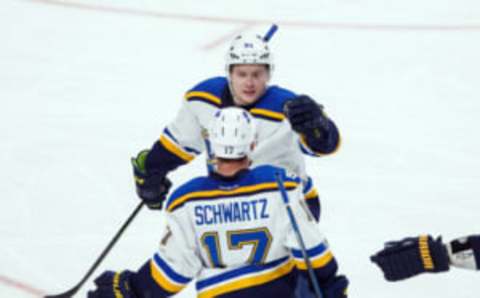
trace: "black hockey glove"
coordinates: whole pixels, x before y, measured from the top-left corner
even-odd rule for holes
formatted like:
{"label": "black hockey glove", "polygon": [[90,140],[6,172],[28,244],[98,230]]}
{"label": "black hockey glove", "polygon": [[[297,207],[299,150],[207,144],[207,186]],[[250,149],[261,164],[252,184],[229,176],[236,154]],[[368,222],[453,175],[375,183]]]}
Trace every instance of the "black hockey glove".
{"label": "black hockey glove", "polygon": [[347,289],[349,282],[345,275],[340,275],[338,276],[337,276],[333,279],[325,284],[321,285],[321,290],[322,288],[324,298],[347,298]]}
{"label": "black hockey glove", "polygon": [[329,129],[329,121],[323,111],[323,106],[319,104],[307,95],[301,95],[291,100],[287,101],[284,107],[284,111],[291,124],[293,130],[309,138],[322,139]]}
{"label": "black hockey glove", "polygon": [[371,257],[371,261],[375,263],[380,267],[384,274],[385,279],[389,281],[397,281],[412,277],[425,272],[441,272],[449,270],[449,259],[446,246],[442,242],[441,236],[435,240],[429,235],[425,235],[418,237],[411,237],[398,241],[387,242],[384,248]]}
{"label": "black hockey glove", "polygon": [[457,267],[465,269],[476,270],[480,270],[480,235],[473,235],[465,237],[459,238],[453,240],[447,244],[447,249],[449,256],[451,265]]}
{"label": "black hockey glove", "polygon": [[93,281],[96,285],[96,289],[88,292],[87,297],[90,298],[137,298],[130,285],[129,279],[132,273],[133,272],[128,271],[124,271],[120,273],[115,272],[111,271],[106,271]]}
{"label": "black hockey glove", "polygon": [[145,163],[149,150],[144,150],[137,154],[137,158],[132,158],[131,160],[133,168],[137,194],[145,203],[150,209],[160,210],[171,186],[170,180],[162,173],[148,173],[145,166]]}

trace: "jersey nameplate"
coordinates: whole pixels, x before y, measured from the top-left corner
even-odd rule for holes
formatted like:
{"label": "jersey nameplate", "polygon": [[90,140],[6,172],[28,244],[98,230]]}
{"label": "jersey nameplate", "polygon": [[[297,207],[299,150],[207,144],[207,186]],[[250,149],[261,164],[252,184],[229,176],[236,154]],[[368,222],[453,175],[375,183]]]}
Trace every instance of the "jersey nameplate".
{"label": "jersey nameplate", "polygon": [[255,200],[236,202],[225,202],[213,204],[205,204],[194,206],[195,220],[196,225],[210,225],[228,223],[232,223],[249,221],[262,219],[266,219],[270,217],[267,210],[268,200],[265,198]]}

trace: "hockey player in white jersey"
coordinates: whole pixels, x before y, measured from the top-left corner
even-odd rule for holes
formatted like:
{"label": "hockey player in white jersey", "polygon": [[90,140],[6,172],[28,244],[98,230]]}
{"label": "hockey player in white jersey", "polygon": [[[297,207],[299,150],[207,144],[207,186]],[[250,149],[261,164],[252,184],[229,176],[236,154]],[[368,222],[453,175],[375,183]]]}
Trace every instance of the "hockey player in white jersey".
{"label": "hockey player in white jersey", "polygon": [[291,203],[291,207],[299,225],[316,278],[322,290],[324,298],[345,298],[348,281],[345,276],[337,275],[337,263],[325,239],[318,230],[318,225],[305,205],[300,179],[280,168],[267,165],[249,168],[251,155],[256,143],[255,121],[249,113],[241,109],[232,107],[218,111],[209,132],[212,150],[217,161],[214,170],[209,175],[193,179],[176,189],[166,202],[165,209],[167,228],[159,249],[138,271],[105,272],[95,280],[97,288],[88,294],[88,298],[126,298],[169,297],[179,292],[191,281],[195,279],[198,297],[250,298],[261,297],[294,297],[295,284],[299,275],[305,274],[307,266],[297,243],[275,180],[276,173],[282,175]]}
{"label": "hockey player in white jersey", "polygon": [[273,58],[267,41],[259,35],[242,34],[236,37],[229,48],[226,57],[226,77],[214,77],[201,82],[187,92],[181,108],[176,117],[165,128],[160,138],[149,151],[144,151],[138,155],[136,165],[134,169],[137,183],[137,193],[151,209],[160,209],[164,198],[159,191],[159,186],[167,174],[178,167],[186,164],[203,152],[207,153],[209,171],[213,166],[213,156],[206,129],[217,110],[231,106],[241,107],[251,113],[258,121],[258,136],[260,143],[251,157],[253,165],[269,164],[285,168],[299,176],[304,184],[304,196],[313,215],[318,218],[320,214],[320,205],[317,192],[305,170],[304,154],[312,156],[321,156],[335,152],[340,142],[339,133],[335,124],[324,112],[324,108],[307,95],[298,95],[291,91],[274,85],[268,86],[274,67]]}

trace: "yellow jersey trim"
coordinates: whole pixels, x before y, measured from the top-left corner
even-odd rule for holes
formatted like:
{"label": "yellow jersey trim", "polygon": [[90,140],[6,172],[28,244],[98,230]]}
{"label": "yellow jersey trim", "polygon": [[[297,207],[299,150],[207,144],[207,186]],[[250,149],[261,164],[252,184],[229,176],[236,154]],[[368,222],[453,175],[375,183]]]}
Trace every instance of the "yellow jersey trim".
{"label": "yellow jersey trim", "polygon": [[191,91],[186,94],[185,97],[186,100],[189,100],[195,97],[198,97],[211,102],[215,104],[216,105],[220,106],[222,102],[220,98],[208,92],[200,91]]}
{"label": "yellow jersey trim", "polygon": [[318,193],[316,189],[314,188],[308,192],[304,197],[306,200],[313,199],[318,197]]}
{"label": "yellow jersey trim", "polygon": [[[274,190],[279,188],[276,182],[268,182],[259,184],[240,187],[236,189],[232,190],[211,190],[191,192],[177,198],[168,206],[167,210],[171,211],[180,205],[190,200],[197,199],[209,198],[223,196],[237,195],[241,194],[248,193],[265,190]],[[298,186],[298,183],[290,181],[286,181],[283,185],[287,188],[294,188]]]}
{"label": "yellow jersey trim", "polygon": [[164,135],[162,135],[159,140],[160,142],[167,150],[183,160],[187,162],[189,162],[194,159],[194,155],[188,153],[182,149],[176,144],[170,140]]}
{"label": "yellow jersey trim", "polygon": [[152,277],[159,286],[167,291],[172,293],[176,293],[183,289],[186,286],[180,285],[178,285],[171,282],[159,271],[153,261],[150,261],[150,265],[151,273]]}
{"label": "yellow jersey trim", "polygon": [[281,121],[285,119],[286,118],[284,114],[278,112],[274,112],[269,110],[257,108],[254,108],[249,111],[252,115],[257,115],[262,116],[276,120]]}
{"label": "yellow jersey trim", "polygon": [[[333,254],[329,251],[317,258],[311,258],[312,267],[315,269],[317,268],[321,268],[327,265],[333,258]],[[302,260],[295,259],[295,264],[298,269],[303,270],[307,270],[307,266],[305,262]]]}
{"label": "yellow jersey trim", "polygon": [[231,292],[239,290],[256,286],[267,283],[286,275],[290,273],[294,267],[294,263],[291,259],[287,263],[267,273],[253,276],[237,280],[209,290],[199,293],[198,298],[211,298]]}

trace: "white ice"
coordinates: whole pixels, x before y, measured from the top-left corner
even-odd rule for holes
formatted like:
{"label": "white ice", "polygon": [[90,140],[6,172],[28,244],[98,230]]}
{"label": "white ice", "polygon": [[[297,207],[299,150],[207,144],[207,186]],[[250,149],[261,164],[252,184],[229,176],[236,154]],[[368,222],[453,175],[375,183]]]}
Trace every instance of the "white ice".
{"label": "white ice", "polygon": [[[351,280],[350,297],[371,298],[478,298],[480,272],[453,269],[446,274],[421,276],[399,283],[387,283],[369,258],[385,241],[424,233],[441,234],[446,239],[479,232],[478,213],[480,206],[480,79],[480,2],[472,0],[405,0],[401,1],[357,0],[179,1],[128,0],[114,1],[3,0],[0,5],[0,168],[0,277],[7,277],[48,293],[60,292],[74,285],[83,275],[138,202],[134,191],[129,158],[142,148],[150,147],[179,107],[184,91],[203,78],[223,74],[224,39],[241,30],[265,32],[273,19],[282,25],[272,41],[276,62],[273,83],[310,95],[323,104],[342,132],[343,145],[337,154],[319,159],[308,158],[308,167],[320,190],[323,204],[322,226],[340,263],[340,268]],[[156,248],[163,229],[163,213],[143,210],[95,274],[107,269],[137,269]],[[204,171],[203,159],[199,159],[171,175],[176,185]],[[7,284],[0,279],[0,297],[32,297],[27,292]],[[194,297],[194,291],[191,287],[177,297]],[[93,285],[90,279],[78,296],[83,296]],[[85,7],[54,4],[85,3]]]}

